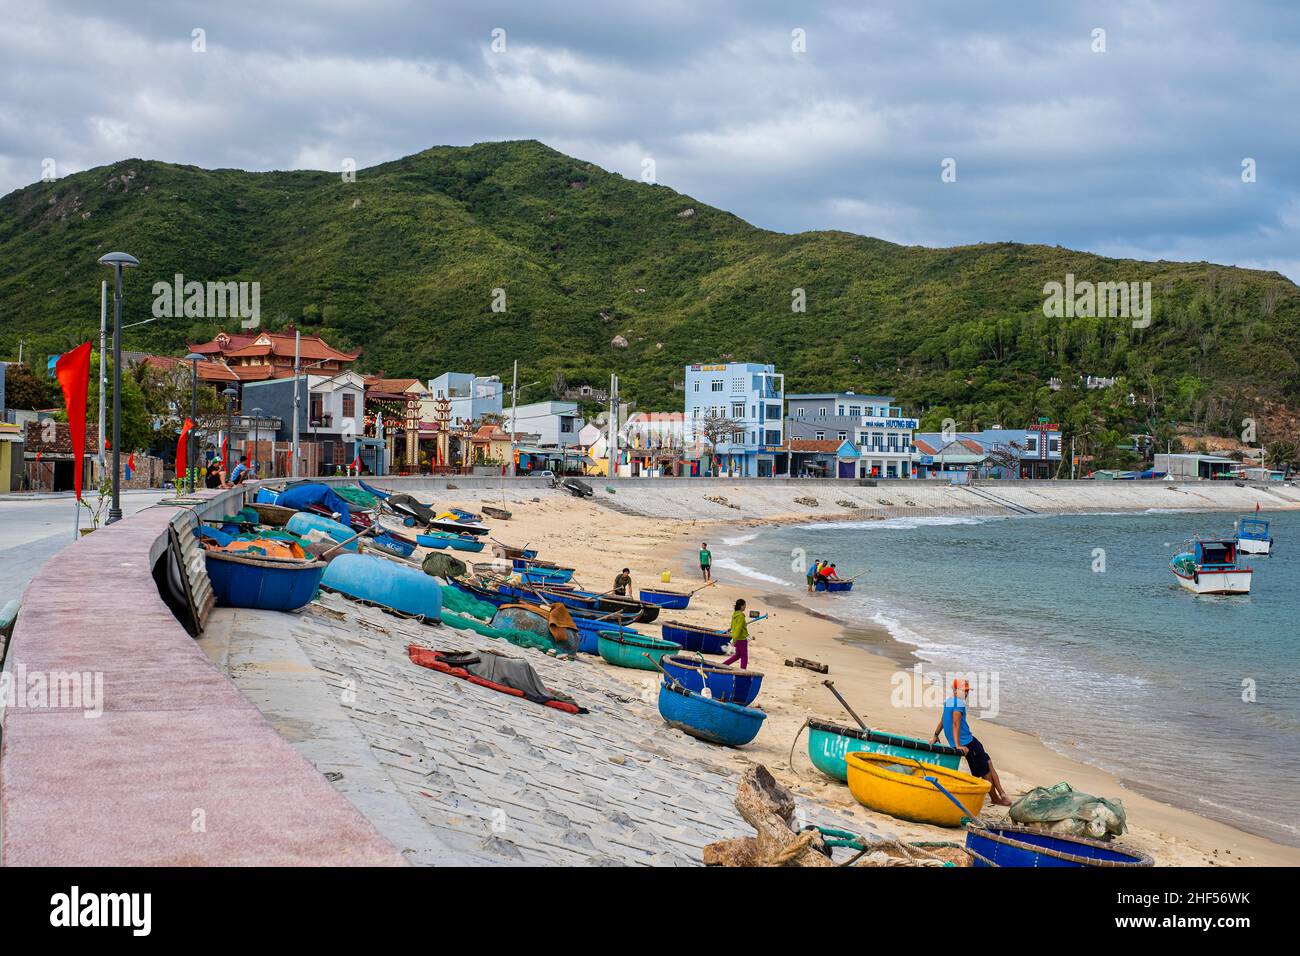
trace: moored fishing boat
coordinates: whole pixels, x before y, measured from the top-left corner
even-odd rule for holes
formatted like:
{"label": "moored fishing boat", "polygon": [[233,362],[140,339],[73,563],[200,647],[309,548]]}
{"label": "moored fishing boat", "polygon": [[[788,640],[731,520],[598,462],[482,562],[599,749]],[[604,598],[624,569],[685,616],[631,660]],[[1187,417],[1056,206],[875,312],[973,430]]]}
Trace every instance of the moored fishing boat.
{"label": "moored fishing boat", "polygon": [[659,686],[658,709],[665,722],[689,735],[705,741],[725,746],[736,747],[748,744],[756,737],[766,717],[763,711],[739,704],[706,697],[698,693],[665,681]]}
{"label": "moored fishing boat", "polygon": [[603,660],[620,667],[647,670],[656,670],[655,665],[645,658],[647,654],[653,661],[658,662],[666,655],[680,651],[680,647],[676,644],[646,635],[619,634],[610,630],[598,634],[598,651]]}
{"label": "moored fishing boat", "polygon": [[343,546],[344,550],[355,552],[360,550],[358,543],[355,539],[357,532],[333,519],[306,511],[300,511],[288,520],[285,527],[288,532],[304,537],[314,532],[320,532],[337,542],[349,542]]}
{"label": "moored fishing boat", "polygon": [[818,591],[834,593],[839,592],[848,592],[852,590],[853,584],[853,580],[834,580],[818,579],[815,583],[815,589]]}
{"label": "moored fishing boat", "polygon": [[388,529],[383,529],[368,542],[369,546],[389,554],[408,559],[414,552],[416,545],[416,541],[399,534]]}
{"label": "moored fishing boat", "polygon": [[639,593],[640,601],[647,604],[652,604],[665,609],[678,610],[688,609],[691,597],[690,593],[679,592],[659,589],[648,589],[642,588]]}
{"label": "moored fishing boat", "polygon": [[268,557],[245,551],[237,552],[209,549],[204,552],[206,567],[217,604],[230,607],[285,611],[297,610],[310,602],[328,565],[324,561]]}
{"label": "moored fishing boat", "polygon": [[717,700],[749,705],[758,697],[762,685],[763,673],[740,669],[705,661],[681,653],[664,657],[659,661],[664,673],[687,689],[699,693],[707,686],[712,697]]}
{"label": "moored fishing boat", "polygon": [[[960,826],[963,818],[977,818],[991,786],[990,782],[959,771],[930,764],[921,764],[906,758],[884,753],[852,752],[846,756],[847,782],[854,798],[868,808],[905,820],[942,826]],[[964,812],[948,798],[944,791],[960,804]]]}
{"label": "moored fishing boat", "polygon": [[455,534],[437,531],[417,534],[416,539],[420,546],[441,550],[448,549],[473,553],[482,552],[485,546],[484,542],[478,541]]}
{"label": "moored fishing boat", "polygon": [[1238,519],[1236,541],[1239,552],[1243,554],[1257,554],[1266,555],[1271,554],[1273,540],[1270,534],[1270,523],[1268,519],[1260,518],[1257,513],[1255,516],[1243,516]]}
{"label": "moored fishing boat", "polygon": [[321,586],[353,598],[409,615],[420,616],[432,622],[440,622],[442,606],[441,588],[435,580],[418,568],[404,565],[374,556],[354,554],[344,554],[330,562],[321,582]]}
{"label": "moored fishing boat", "polygon": [[680,644],[684,650],[694,652],[718,655],[724,653],[723,647],[730,642],[730,630],[726,628],[712,628],[672,621],[664,621],[661,625],[661,636],[665,639]]}
{"label": "moored fishing boat", "polygon": [[1236,541],[1223,539],[1195,538],[1185,544],[1180,552],[1171,559],[1170,568],[1181,586],[1196,594],[1245,594],[1250,592],[1252,569],[1239,564]]}
{"label": "moored fishing boat", "polygon": [[961,753],[953,748],[887,732],[851,728],[809,718],[808,756],[819,771],[840,782],[847,782],[846,756],[854,752],[870,752],[902,757],[955,770],[960,768]]}
{"label": "moored fishing boat", "polygon": [[968,828],[965,847],[972,852],[975,867],[1065,867],[1070,868],[1093,867],[1153,867],[1153,859],[1145,854],[1087,838],[1053,833],[1017,825],[994,825]]}

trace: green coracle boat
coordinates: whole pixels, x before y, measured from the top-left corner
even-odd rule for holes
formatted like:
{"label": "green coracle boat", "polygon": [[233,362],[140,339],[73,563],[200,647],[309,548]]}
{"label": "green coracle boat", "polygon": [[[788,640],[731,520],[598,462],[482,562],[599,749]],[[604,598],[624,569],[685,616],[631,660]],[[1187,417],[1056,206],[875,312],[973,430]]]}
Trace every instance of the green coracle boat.
{"label": "green coracle boat", "polygon": [[673,642],[644,635],[611,632],[599,632],[598,652],[604,660],[616,666],[648,670],[656,670],[655,665],[645,658],[647,654],[657,663],[666,655],[677,653],[681,650],[681,646]]}
{"label": "green coracle boat", "polygon": [[847,783],[848,772],[845,758],[848,753],[862,751],[910,758],[919,762],[955,770],[960,766],[961,754],[953,748],[899,735],[879,731],[856,729],[810,719],[807,724],[809,730],[808,755],[817,769],[833,779]]}

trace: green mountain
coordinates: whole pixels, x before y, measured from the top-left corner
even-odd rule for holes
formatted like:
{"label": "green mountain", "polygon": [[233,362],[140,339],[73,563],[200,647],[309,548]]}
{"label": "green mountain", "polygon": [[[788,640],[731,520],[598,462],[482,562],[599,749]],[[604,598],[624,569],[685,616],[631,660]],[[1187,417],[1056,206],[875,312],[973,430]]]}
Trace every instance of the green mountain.
{"label": "green mountain", "polygon": [[[353,183],[334,173],[213,170],[133,159],[27,187],[0,199],[0,356],[15,358],[19,341],[41,358],[97,333],[102,253],[119,249],[137,255],[143,266],[127,273],[124,323],[151,318],[153,284],[182,273],[187,280],[259,282],[262,326],[280,329],[292,321],[340,346],[362,346],[361,368],[424,378],[452,368],[506,376],[518,357],[528,400],[546,397],[562,375],[569,384],[605,384],[611,371],[621,374],[623,394],[644,409],[680,409],[683,364],[731,359],[776,362],[792,392],[831,389],[890,392],[933,423],[950,414],[964,428],[1050,417],[1064,422],[1106,455],[1131,432],[1169,433],[1174,426],[1236,434],[1243,417],[1269,418],[1300,403],[1300,289],[1280,275],[1207,264],[1117,260],[1059,248],[1002,243],[943,249],[906,247],[843,232],[773,233],[662,186],[631,181],[531,141],[438,148],[357,172]],[[1068,272],[1079,281],[1150,281],[1154,303],[1149,328],[1134,329],[1129,319],[1044,317],[1044,284],[1065,281]],[[123,347],[183,354],[186,340],[204,339],[238,321],[171,317],[127,330]],[[1090,390],[1074,387],[1079,374],[1122,378],[1116,389]],[[794,289],[804,289],[806,313],[791,311]],[[505,312],[492,310],[496,289],[504,290]]]}

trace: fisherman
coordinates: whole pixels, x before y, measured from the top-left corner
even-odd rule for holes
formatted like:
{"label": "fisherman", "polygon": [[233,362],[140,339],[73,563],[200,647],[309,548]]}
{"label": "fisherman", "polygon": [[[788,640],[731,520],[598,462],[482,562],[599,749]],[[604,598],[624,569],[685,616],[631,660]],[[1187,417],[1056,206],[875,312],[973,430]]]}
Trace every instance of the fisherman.
{"label": "fisherman", "polygon": [[1011,802],[1006,795],[991,759],[981,743],[971,732],[967,720],[967,700],[970,689],[969,680],[957,678],[953,680],[953,695],[945,701],[942,717],[934,732],[931,743],[938,743],[941,731],[946,737],[949,745],[965,755],[971,775],[988,780],[991,785],[990,797],[995,805],[1010,806]]}
{"label": "fisherman", "polygon": [[735,650],[734,654],[723,662],[723,667],[739,661],[741,670],[746,670],[748,665],[748,649],[749,635],[747,627],[746,602],[743,598],[736,600],[730,626],[731,642]]}
{"label": "fisherman", "polygon": [[233,485],[241,484],[249,475],[250,470],[247,456],[241,456],[236,466],[233,470],[230,477],[230,483]]}
{"label": "fisherman", "polygon": [[809,566],[807,573],[807,580],[808,590],[810,593],[814,591],[817,578],[822,563],[820,559],[815,559],[813,563]]}
{"label": "fisherman", "polygon": [[219,466],[215,461],[210,463],[207,467],[205,478],[205,487],[211,489],[217,489],[221,487],[222,483],[222,477]]}
{"label": "fisherman", "polygon": [[700,566],[703,580],[707,582],[711,580],[711,571],[712,555],[708,548],[707,542],[704,542],[699,553]]}
{"label": "fisherman", "polygon": [[837,567],[833,562],[823,567],[821,574],[824,579],[828,581],[833,580],[840,580],[837,571]]}
{"label": "fisherman", "polygon": [[630,575],[630,569],[625,567],[620,574],[615,577],[614,584],[613,593],[617,595],[623,596],[628,594],[632,585],[632,579]]}

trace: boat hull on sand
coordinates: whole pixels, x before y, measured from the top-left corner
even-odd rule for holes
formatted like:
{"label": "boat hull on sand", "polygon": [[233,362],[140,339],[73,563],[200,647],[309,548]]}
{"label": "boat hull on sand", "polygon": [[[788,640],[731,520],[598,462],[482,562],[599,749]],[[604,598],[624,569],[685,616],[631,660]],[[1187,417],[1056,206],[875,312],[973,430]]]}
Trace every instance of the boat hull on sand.
{"label": "boat hull on sand", "polygon": [[210,550],[205,553],[206,567],[217,603],[223,606],[281,611],[297,610],[311,601],[327,567],[326,562],[295,559],[272,559],[243,554],[229,554]]}
{"label": "boat hull on sand", "polygon": [[763,711],[738,704],[707,698],[698,693],[664,683],[660,686],[658,705],[660,715],[668,725],[698,739],[723,746],[738,747],[749,743],[756,737],[766,717]]}
{"label": "boat hull on sand", "polygon": [[442,600],[440,587],[433,577],[425,574],[418,568],[404,565],[374,556],[350,554],[343,554],[331,561],[321,581],[321,586],[353,598],[405,614],[422,617],[428,621],[437,622],[441,620]]}
{"label": "boat hull on sand", "polygon": [[683,610],[688,608],[691,598],[691,594],[651,589],[642,589],[639,594],[639,598],[642,603],[655,605],[664,609],[677,610]]}
{"label": "boat hull on sand", "polygon": [[758,696],[762,685],[763,673],[739,669],[695,659],[687,655],[664,656],[659,663],[667,675],[689,690],[698,693],[707,686],[713,699],[749,706]]}
{"label": "boat hull on sand", "polygon": [[680,651],[680,647],[672,642],[664,641],[650,636],[619,634],[615,632],[599,632],[598,637],[598,654],[608,663],[621,667],[653,671],[657,669],[654,663],[646,659],[646,654],[656,663],[665,656]]}
{"label": "boat hull on sand", "polygon": [[[866,807],[904,820],[940,826],[960,827],[963,817],[974,819],[979,815],[991,785],[987,781],[956,770],[916,762],[889,754],[857,752],[846,755],[847,782],[854,798]],[[933,778],[961,805],[962,811],[937,787],[927,777]]]}
{"label": "boat hull on sand", "polygon": [[485,543],[465,538],[452,534],[428,533],[424,534],[417,534],[416,539],[421,546],[440,550],[448,549],[473,553],[478,553],[484,551]]}
{"label": "boat hull on sand", "polygon": [[974,867],[1020,867],[1038,868],[1047,867],[1083,868],[1090,867],[1152,867],[1153,859],[1145,854],[1086,838],[1050,833],[1026,827],[1010,825],[974,827],[967,830],[966,846],[974,855]]}
{"label": "boat hull on sand", "polygon": [[825,775],[841,782],[847,782],[846,755],[856,752],[884,753],[955,770],[960,768],[961,754],[952,748],[900,735],[873,730],[861,730],[816,720],[808,720],[808,755],[814,766]]}
{"label": "boat hull on sand", "polygon": [[723,648],[730,642],[730,630],[725,628],[717,629],[664,620],[661,625],[661,635],[664,639],[680,644],[684,650],[694,652],[717,655],[724,654]]}

